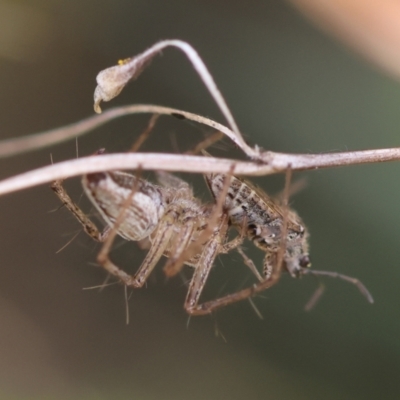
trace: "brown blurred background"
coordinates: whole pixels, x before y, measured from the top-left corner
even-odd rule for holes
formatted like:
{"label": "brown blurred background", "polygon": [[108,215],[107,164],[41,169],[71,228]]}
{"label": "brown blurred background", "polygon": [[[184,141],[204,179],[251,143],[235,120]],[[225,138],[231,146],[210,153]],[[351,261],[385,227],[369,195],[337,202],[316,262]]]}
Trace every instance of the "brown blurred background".
{"label": "brown blurred background", "polygon": [[[134,292],[130,300],[130,324],[126,327],[123,287],[114,284],[100,292],[81,288],[102,284],[106,274],[93,265],[98,247],[81,233],[66,249],[55,254],[80,228],[66,210],[55,211],[60,204],[46,185],[0,198],[1,239],[0,244],[0,397],[6,399],[127,399],[355,399],[398,398],[400,366],[399,269],[400,217],[399,164],[392,163],[316,171],[296,175],[308,178],[308,187],[291,200],[310,230],[313,268],[340,272],[360,278],[373,293],[377,304],[370,306],[351,284],[325,278],[326,294],[310,314],[302,310],[318,283],[309,276],[299,281],[284,276],[280,284],[254,300],[265,319],[260,321],[247,301],[222,310],[214,317],[192,318],[189,324],[182,307],[186,289],[179,277],[167,282],[159,270],[145,289]],[[398,146],[400,125],[400,85],[310,25],[290,6],[279,1],[262,2],[121,0],[85,1],[36,0],[24,1],[0,1],[0,138],[11,138],[67,124],[93,114],[92,97],[97,72],[123,58],[134,55],[162,38],[178,38],[190,42],[205,60],[248,140],[270,150],[293,152],[324,152]],[[177,107],[224,121],[184,56],[172,48],[153,61],[151,67],[106,108],[120,104],[151,103]],[[145,126],[148,116],[132,116],[114,122],[79,140],[79,155],[87,155],[104,146],[109,152],[126,150]],[[183,151],[201,140],[207,131],[188,123],[164,118],[142,150]],[[51,153],[55,162],[77,156],[74,141],[0,162],[1,179],[49,163]],[[218,261],[205,294],[209,298],[247,284],[248,272],[235,253]],[[134,243],[120,243],[111,255],[118,264],[133,272],[144,256]],[[257,180],[267,191],[276,192],[282,187],[282,176]],[[66,183],[73,197],[90,210],[82,194],[78,178]],[[206,188],[199,177],[185,176],[196,185],[197,194],[207,200]],[[218,154],[229,157],[235,154],[228,143]],[[259,251],[251,255],[260,264]],[[216,327],[227,340],[215,335]]]}

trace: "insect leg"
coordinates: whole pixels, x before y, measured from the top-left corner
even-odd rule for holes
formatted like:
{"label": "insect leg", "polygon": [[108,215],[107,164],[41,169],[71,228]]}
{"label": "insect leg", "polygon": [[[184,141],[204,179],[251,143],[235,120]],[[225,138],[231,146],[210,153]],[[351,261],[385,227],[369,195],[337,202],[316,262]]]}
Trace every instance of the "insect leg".
{"label": "insect leg", "polygon": [[256,267],[253,261],[246,255],[241,247],[238,247],[237,250],[240,255],[241,255],[246,266],[250,267],[249,268],[259,281],[259,282],[263,282],[265,280],[264,279],[259,272]]}
{"label": "insect leg", "polygon": [[277,260],[278,256],[276,253],[266,253],[263,264],[263,271],[264,279],[262,280],[278,280],[282,271],[281,268],[278,268]]}
{"label": "insect leg", "polygon": [[238,251],[242,256],[245,259],[246,256],[244,255],[243,251],[239,246],[243,243],[246,233],[247,218],[244,218],[242,226],[240,231],[240,235],[236,237],[232,240],[226,243],[221,246],[220,253],[224,253],[225,254],[236,248],[237,248]]}

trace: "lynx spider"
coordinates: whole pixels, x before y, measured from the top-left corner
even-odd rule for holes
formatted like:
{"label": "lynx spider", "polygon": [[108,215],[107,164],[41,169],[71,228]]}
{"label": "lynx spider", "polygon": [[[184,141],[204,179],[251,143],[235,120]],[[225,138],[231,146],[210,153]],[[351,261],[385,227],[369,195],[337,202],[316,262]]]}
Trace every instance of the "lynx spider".
{"label": "lynx spider", "polygon": [[[173,175],[164,172],[157,174],[161,186],[121,171],[88,174],[83,176],[82,185],[88,197],[109,226],[101,233],[96,226],[72,200],[63,187],[61,179],[52,183],[51,187],[61,201],[83,226],[85,232],[95,240],[105,243],[97,258],[99,263],[110,274],[116,277],[128,287],[141,288],[163,254],[169,258],[165,267],[166,274],[171,276],[177,273],[184,263],[195,268],[188,290],[184,306],[185,310],[191,315],[204,314],[202,304],[198,304],[202,292],[215,259],[219,254],[228,252],[241,244],[243,237],[239,236],[228,242],[227,238],[228,224],[228,215],[222,211],[222,201],[217,201],[216,205],[202,203],[194,197],[193,192],[188,183]],[[135,275],[131,276],[114,264],[108,256],[115,233],[128,240],[137,241],[150,240],[150,249]],[[228,190],[228,182],[222,190],[222,196]]]}

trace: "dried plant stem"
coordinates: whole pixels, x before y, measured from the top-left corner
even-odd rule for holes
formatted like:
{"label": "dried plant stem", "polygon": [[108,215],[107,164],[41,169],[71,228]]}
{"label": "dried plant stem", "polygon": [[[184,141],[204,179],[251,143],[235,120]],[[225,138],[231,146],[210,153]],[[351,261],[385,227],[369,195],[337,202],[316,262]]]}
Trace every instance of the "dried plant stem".
{"label": "dried plant stem", "polygon": [[139,55],[121,62],[117,65],[101,71],[97,77],[97,85],[94,96],[96,112],[100,112],[100,102],[110,100],[119,94],[126,84],[140,74],[150,59],[166,47],[173,46],[183,51],[190,60],[227,120],[230,128],[199,115],[171,108],[151,105],[135,105],[110,109],[101,115],[91,117],[71,125],[42,133],[0,142],[0,158],[14,155],[55,144],[86,133],[115,118],[130,114],[139,113],[163,114],[191,120],[210,127],[221,132],[232,140],[252,161],[242,161],[185,155],[149,153],[143,154],[136,153],[103,155],[67,161],[41,168],[4,180],[0,182],[0,195],[53,181],[94,172],[123,169],[137,169],[139,165],[146,170],[155,170],[206,173],[228,173],[232,165],[235,164],[235,175],[265,175],[285,172],[289,166],[293,171],[350,165],[400,160],[400,148],[395,148],[322,154],[290,154],[262,151],[258,146],[252,147],[246,144],[224,100],[207,68],[194,49],[187,43],[177,40],[167,40],[158,43]]}
{"label": "dried plant stem", "polygon": [[293,171],[304,170],[379,162],[394,161],[400,161],[400,148],[372,150],[326,154],[289,154],[268,152],[269,162],[265,164],[251,161],[247,162],[229,159],[170,154],[150,153],[128,153],[92,156],[62,162],[37,169],[0,181],[0,195],[24,189],[53,181],[59,179],[64,179],[89,173],[111,170],[128,169],[136,169],[141,165],[144,170],[155,170],[176,171],[200,173],[228,173],[232,165],[235,164],[235,175],[248,175],[259,176],[285,172],[289,164]]}
{"label": "dried plant stem", "polygon": [[146,104],[138,104],[118,107],[107,110],[101,114],[89,117],[76,123],[39,133],[29,135],[18,138],[7,139],[0,142],[0,158],[5,158],[51,146],[74,138],[85,134],[119,117],[135,114],[149,113],[154,114],[174,116],[179,118],[186,119],[211,127],[225,134],[251,158],[257,155],[254,149],[247,145],[241,135],[237,136],[232,130],[217,122],[205,117],[196,114],[173,108]]}

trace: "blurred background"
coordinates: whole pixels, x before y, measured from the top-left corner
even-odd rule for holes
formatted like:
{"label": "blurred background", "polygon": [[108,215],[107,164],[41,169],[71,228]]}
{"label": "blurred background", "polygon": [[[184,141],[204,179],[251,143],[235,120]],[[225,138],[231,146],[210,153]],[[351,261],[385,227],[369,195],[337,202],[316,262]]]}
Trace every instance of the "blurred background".
{"label": "blurred background", "polygon": [[[398,175],[400,164],[392,163],[313,171],[295,175],[307,179],[308,186],[290,200],[309,228],[313,268],[339,272],[359,278],[371,290],[376,302],[371,307],[352,284],[325,278],[326,293],[312,312],[304,312],[304,306],[319,283],[310,276],[298,281],[284,275],[278,285],[254,300],[263,317],[261,321],[247,301],[225,308],[212,317],[188,318],[183,309],[186,288],[180,276],[166,282],[160,267],[145,289],[135,291],[130,298],[130,325],[125,324],[124,288],[117,284],[100,291],[82,289],[102,284],[106,273],[93,264],[99,247],[81,233],[60,253],[56,253],[81,229],[46,186],[37,187],[0,198],[1,239],[0,244],[0,397],[6,399],[222,399],[355,399],[398,398],[400,386],[399,250],[400,228]],[[399,145],[400,115],[400,84],[312,26],[289,4],[279,1],[201,1],[111,0],[78,2],[56,0],[0,1],[0,135],[2,139],[38,132],[73,122],[93,114],[92,97],[96,74],[119,59],[135,55],[162,38],[178,38],[192,43],[207,64],[249,143],[282,152],[325,152],[393,147]],[[175,49],[167,49],[121,96],[103,108],[132,103],[151,103],[180,108],[225,121],[184,56]],[[90,154],[103,146],[110,152],[127,150],[147,124],[149,116],[130,116],[113,122],[78,140],[79,156]],[[185,151],[199,142],[210,131],[186,122],[162,117],[142,151]],[[211,298],[250,284],[250,275],[234,252],[218,261],[211,275],[204,298]],[[51,153],[55,162],[76,157],[76,144],[72,141],[51,148],[0,161],[1,179],[49,163]],[[134,243],[118,241],[111,258],[132,273],[145,255]],[[267,192],[276,193],[283,187],[283,177],[268,177],[256,180]],[[78,178],[65,183],[72,196],[89,212]],[[210,199],[201,177],[186,175],[205,202]],[[213,153],[230,158],[239,155],[227,141]],[[248,243],[248,253],[259,266],[263,256]]]}

